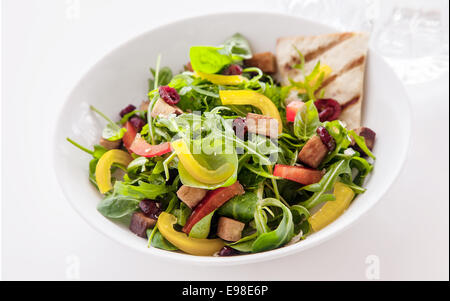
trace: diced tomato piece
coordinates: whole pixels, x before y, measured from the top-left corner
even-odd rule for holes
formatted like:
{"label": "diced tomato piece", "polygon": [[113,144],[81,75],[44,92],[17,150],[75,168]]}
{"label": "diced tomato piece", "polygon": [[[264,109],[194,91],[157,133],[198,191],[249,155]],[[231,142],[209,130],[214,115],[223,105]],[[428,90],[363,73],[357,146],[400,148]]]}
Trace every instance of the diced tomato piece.
{"label": "diced tomato piece", "polygon": [[171,147],[169,142],[165,142],[157,145],[152,145],[146,142],[143,138],[139,137],[135,137],[134,141],[133,142],[130,147],[130,150],[134,153],[140,156],[147,157],[151,157],[160,156],[167,153],[171,152]]}
{"label": "diced tomato piece", "polygon": [[274,170],[273,175],[289,180],[297,182],[304,185],[308,185],[313,184],[319,182],[324,174],[324,172],[322,171],[299,166],[292,166],[277,164]]}
{"label": "diced tomato piece", "polygon": [[122,138],[124,146],[126,147],[129,153],[133,153],[132,152],[130,149],[131,146],[136,136],[137,132],[131,122],[127,121],[124,126],[126,129],[127,130],[124,134],[123,138]]}
{"label": "diced tomato piece", "polygon": [[295,120],[296,115],[299,109],[304,106],[304,104],[303,102],[298,100],[294,100],[287,105],[286,110],[286,117],[287,121],[294,122]]}
{"label": "diced tomato piece", "polygon": [[232,198],[237,195],[241,195],[245,193],[244,189],[240,183],[237,181],[230,186],[226,187],[222,187],[215,190],[208,191],[206,195],[202,200],[195,208],[182,230],[185,233],[189,234],[194,225],[202,219],[213,211],[220,207],[225,203]]}

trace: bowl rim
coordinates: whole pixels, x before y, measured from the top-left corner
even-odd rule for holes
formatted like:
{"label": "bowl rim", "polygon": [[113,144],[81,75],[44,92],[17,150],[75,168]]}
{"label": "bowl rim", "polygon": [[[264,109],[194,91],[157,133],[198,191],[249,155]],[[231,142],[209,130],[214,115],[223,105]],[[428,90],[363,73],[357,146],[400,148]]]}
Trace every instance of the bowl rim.
{"label": "bowl rim", "polygon": [[[94,222],[87,218],[79,208],[74,203],[65,188],[58,174],[57,166],[58,160],[56,154],[59,141],[57,125],[63,120],[63,112],[69,100],[82,81],[87,76],[104,60],[129,44],[139,39],[156,31],[164,30],[167,27],[202,18],[219,17],[224,17],[240,15],[267,16],[281,17],[295,19],[299,19],[306,23],[310,23],[320,27],[325,28],[331,32],[340,32],[336,28],[283,12],[255,11],[230,11],[200,14],[183,18],[163,23],[136,35],[122,42],[104,54],[91,66],[84,70],[79,78],[67,94],[63,103],[59,109],[58,114],[53,132],[53,143],[52,147],[53,165],[53,170],[60,188],[63,193],[65,199],[69,202],[71,207],[94,229],[117,243],[147,255],[155,255],[164,260],[176,260],[177,262],[201,265],[222,266],[226,266],[248,264],[257,262],[275,260],[313,247],[321,244],[341,234],[367,213],[387,192],[397,180],[404,167],[410,149],[412,121],[411,114],[411,104],[404,85],[396,74],[392,70],[392,76],[394,76],[399,84],[398,86],[402,91],[405,96],[404,102],[406,106],[404,115],[406,120],[405,125],[406,141],[404,150],[401,154],[399,167],[393,172],[392,182],[384,187],[379,188],[377,199],[361,209],[359,214],[348,217],[345,223],[336,228],[331,232],[312,240],[305,239],[301,244],[297,243],[272,250],[259,253],[228,257],[198,256],[153,248],[146,248],[144,243],[142,248],[127,243],[118,239],[106,231],[97,226]],[[385,62],[385,60],[369,45],[370,52]]]}

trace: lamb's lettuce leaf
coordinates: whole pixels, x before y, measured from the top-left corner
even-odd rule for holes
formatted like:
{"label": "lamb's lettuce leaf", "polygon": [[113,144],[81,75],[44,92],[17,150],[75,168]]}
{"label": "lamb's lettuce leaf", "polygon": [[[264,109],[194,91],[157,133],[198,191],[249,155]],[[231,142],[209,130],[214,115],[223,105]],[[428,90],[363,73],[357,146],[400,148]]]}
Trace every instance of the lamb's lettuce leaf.
{"label": "lamb's lettuce leaf", "polygon": [[254,214],[256,209],[256,204],[259,198],[252,192],[247,192],[243,195],[236,196],[231,199],[218,209],[218,214],[246,223],[250,221],[254,218]]}

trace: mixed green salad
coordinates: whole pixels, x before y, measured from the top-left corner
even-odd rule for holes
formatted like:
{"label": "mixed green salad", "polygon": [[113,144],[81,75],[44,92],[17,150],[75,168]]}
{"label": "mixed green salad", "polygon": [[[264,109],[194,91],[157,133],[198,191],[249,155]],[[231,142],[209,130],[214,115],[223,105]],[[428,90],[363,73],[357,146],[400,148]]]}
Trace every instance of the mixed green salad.
{"label": "mixed green salad", "polygon": [[[105,217],[128,224],[133,233],[147,239],[149,247],[203,256],[226,256],[267,251],[298,242],[329,224],[345,211],[356,195],[365,192],[364,181],[373,168],[374,157],[371,151],[376,133],[367,128],[347,129],[339,118],[340,106],[332,99],[324,99],[321,84],[330,73],[327,66],[318,62],[312,72],[304,75],[303,80],[284,86],[277,85],[275,57],[269,52],[253,54],[248,42],[241,34],[235,34],[219,46],[192,46],[189,53],[190,61],[181,73],[174,74],[170,68],[161,66],[160,55],[150,75],[148,97],[138,108],[131,104],[120,111],[120,120],[104,115],[99,108],[91,107],[92,111],[107,121],[100,142],[89,149],[68,138],[71,143],[92,156],[89,166],[89,180],[103,196],[96,209]],[[297,50],[299,62],[291,67],[304,71],[304,56]]]}

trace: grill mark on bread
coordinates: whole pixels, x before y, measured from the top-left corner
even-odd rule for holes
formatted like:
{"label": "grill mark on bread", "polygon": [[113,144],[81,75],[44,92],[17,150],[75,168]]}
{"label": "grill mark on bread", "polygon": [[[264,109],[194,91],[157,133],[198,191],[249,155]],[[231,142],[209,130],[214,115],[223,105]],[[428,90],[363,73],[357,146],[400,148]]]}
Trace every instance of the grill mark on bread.
{"label": "grill mark on bread", "polygon": [[355,96],[349,100],[345,102],[341,105],[342,111],[346,109],[352,105],[357,103],[360,99],[360,95],[357,95]]}
{"label": "grill mark on bread", "polygon": [[365,55],[363,55],[352,61],[346,65],[344,67],[340,72],[342,74],[361,65],[364,63],[365,59]]}
{"label": "grill mark on bread", "polygon": [[332,41],[327,44],[320,46],[314,50],[304,55],[305,61],[306,62],[308,62],[314,59],[333,48],[339,44],[353,36],[353,33],[350,33],[346,32],[348,33],[343,33],[339,35],[336,39]]}
{"label": "grill mark on bread", "polygon": [[322,84],[318,90],[319,91],[331,83],[335,80],[340,76],[349,71],[361,65],[365,62],[365,55],[363,55],[353,60],[349,63],[344,66],[340,71],[335,74],[332,75],[323,81]]}

